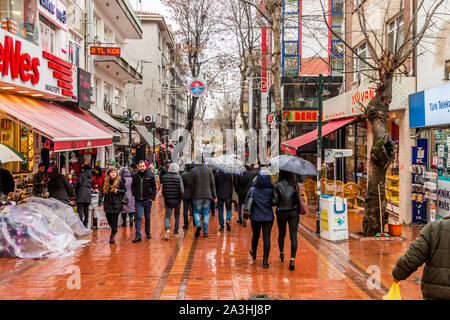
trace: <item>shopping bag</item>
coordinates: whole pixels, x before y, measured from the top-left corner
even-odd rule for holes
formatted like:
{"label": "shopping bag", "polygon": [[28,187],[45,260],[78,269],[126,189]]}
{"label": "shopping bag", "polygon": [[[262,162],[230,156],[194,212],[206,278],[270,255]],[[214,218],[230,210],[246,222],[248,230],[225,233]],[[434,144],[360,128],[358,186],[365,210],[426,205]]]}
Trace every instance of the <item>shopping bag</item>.
{"label": "shopping bag", "polygon": [[106,215],[103,209],[104,208],[96,208],[95,211],[95,215],[97,218],[97,228],[100,229],[108,229],[110,228],[108,222],[106,218]]}
{"label": "shopping bag", "polygon": [[383,296],[383,300],[402,300],[399,287],[399,282],[394,282],[391,287],[387,295],[385,296]]}

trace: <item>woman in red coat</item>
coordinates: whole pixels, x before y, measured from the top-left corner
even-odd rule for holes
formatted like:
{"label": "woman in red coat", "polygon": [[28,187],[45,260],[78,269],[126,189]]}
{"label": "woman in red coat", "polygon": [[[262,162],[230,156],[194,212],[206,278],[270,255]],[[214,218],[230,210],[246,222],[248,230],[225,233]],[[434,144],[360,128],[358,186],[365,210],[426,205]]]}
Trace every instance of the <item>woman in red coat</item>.
{"label": "woman in red coat", "polygon": [[92,188],[94,190],[100,191],[100,189],[105,179],[105,175],[102,171],[102,169],[98,166],[97,165],[94,169],[94,173],[92,177],[93,177]]}

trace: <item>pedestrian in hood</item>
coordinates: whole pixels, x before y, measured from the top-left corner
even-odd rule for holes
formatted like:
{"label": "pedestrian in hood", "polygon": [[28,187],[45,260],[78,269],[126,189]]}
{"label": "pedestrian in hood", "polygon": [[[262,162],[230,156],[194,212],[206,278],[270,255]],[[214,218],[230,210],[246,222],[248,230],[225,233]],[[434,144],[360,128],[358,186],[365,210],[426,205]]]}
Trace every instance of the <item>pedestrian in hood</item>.
{"label": "pedestrian in hood", "polygon": [[167,241],[170,236],[170,221],[172,213],[174,211],[175,218],[174,235],[175,237],[179,236],[178,227],[179,229],[180,211],[180,205],[183,198],[184,192],[184,188],[183,181],[179,173],[179,166],[175,163],[171,163],[168,169],[168,173],[164,175],[161,179],[162,189],[162,193],[164,198],[165,210],[165,230],[166,232],[164,237]]}
{"label": "pedestrian in hood", "polygon": [[255,178],[259,171],[257,165],[250,165],[247,170],[243,175],[235,177],[234,182],[235,189],[238,196],[238,205],[237,203],[238,218],[237,222],[245,227],[246,227],[246,221],[242,219],[242,209],[246,196],[252,185]]}
{"label": "pedestrian in hood", "polygon": [[273,226],[274,216],[272,208],[273,188],[273,177],[268,171],[262,170],[257,175],[245,199],[245,203],[247,203],[249,197],[253,197],[253,203],[251,209],[250,216],[252,231],[252,240],[250,254],[255,261],[256,259],[257,247],[261,231],[262,229],[264,249],[263,256],[263,268],[269,268],[268,260],[270,249],[270,237],[272,226]]}
{"label": "pedestrian in hood", "polygon": [[185,171],[186,172],[182,173],[181,177],[183,181],[184,190],[183,203],[183,216],[184,224],[183,229],[186,230],[188,229],[189,213],[190,212],[192,217],[193,215],[193,209],[191,195],[190,175],[193,165],[189,164],[185,166]]}
{"label": "pedestrian in hood", "polygon": [[300,216],[300,210],[298,202],[299,198],[297,192],[295,175],[290,172],[280,170],[278,180],[274,187],[273,198],[272,204],[276,206],[277,222],[279,233],[278,240],[278,244],[280,252],[280,260],[284,262],[284,242],[286,234],[286,225],[289,224],[289,231],[291,246],[291,257],[289,267],[290,270],[294,270],[295,266],[295,259],[298,246],[297,235]]}
{"label": "pedestrian in hood", "polygon": [[[77,181],[76,187],[77,193],[77,211],[79,215],[80,219],[83,223],[86,228],[89,220],[89,207],[91,202],[92,192],[92,186],[93,180],[92,173],[90,165],[85,165],[83,171],[80,175]],[[84,219],[82,218],[84,214]]]}
{"label": "pedestrian in hood", "polygon": [[115,235],[117,232],[118,217],[122,209],[122,200],[125,193],[126,192],[124,183],[119,177],[117,169],[114,167],[110,167],[107,171],[105,180],[100,190],[98,206],[102,206],[103,205],[107,220],[109,225],[111,229],[110,239],[109,243],[114,245],[115,241]]}
{"label": "pedestrian in hood", "polygon": [[195,237],[200,237],[201,228],[200,215],[203,215],[203,236],[208,238],[209,214],[210,203],[216,199],[216,191],[214,177],[210,168],[205,164],[200,164],[194,168],[191,172],[190,182],[191,186],[191,197],[193,201],[194,211],[194,221],[196,228]]}
{"label": "pedestrian in hood", "polygon": [[392,272],[394,282],[398,282],[406,279],[422,265],[425,264],[423,271],[421,282],[421,288],[424,299],[431,300],[450,300],[450,215],[441,220],[435,221],[428,224],[422,229],[418,238],[410,244],[410,246],[405,255],[399,258]]}
{"label": "pedestrian in hood", "polygon": [[136,211],[135,216],[135,223],[136,235],[133,242],[137,242],[141,241],[141,227],[142,217],[145,216],[145,231],[147,239],[151,239],[151,233],[150,231],[151,223],[150,219],[152,203],[155,199],[156,195],[156,185],[154,176],[150,173],[146,167],[145,161],[141,160],[138,164],[138,172],[132,176],[132,182],[131,187],[132,193],[135,199],[135,207]]}
{"label": "pedestrian in hood", "polygon": [[219,230],[220,232],[224,231],[224,215],[223,217],[224,206],[225,204],[226,210],[226,221],[227,231],[231,230],[232,204],[231,197],[232,199],[233,186],[233,182],[231,174],[227,174],[217,170],[214,175],[217,198],[218,199],[217,203],[219,219],[220,228]]}
{"label": "pedestrian in hood", "polygon": [[126,194],[128,199],[128,203],[127,204],[123,204],[122,211],[122,226],[125,227],[126,225],[126,220],[128,214],[129,219],[129,223],[130,227],[133,227],[133,220],[135,213],[135,199],[133,195],[131,190],[132,178],[130,170],[127,168],[122,168],[120,172],[121,179],[123,180],[125,186]]}
{"label": "pedestrian in hood", "polygon": [[55,165],[49,173],[49,178],[48,187],[49,197],[59,200],[65,204],[68,204],[69,196],[72,196],[73,192],[73,189],[68,180],[66,176],[60,173],[58,168]]}
{"label": "pedestrian in hood", "polygon": [[46,181],[45,164],[41,163],[38,166],[38,170],[33,176],[32,182],[33,184],[33,188],[32,192],[33,196],[38,197],[42,197],[43,193],[45,192],[45,188],[47,184]]}
{"label": "pedestrian in hood", "polygon": [[94,171],[92,175],[93,180],[92,185],[92,189],[98,191],[100,191],[100,189],[102,185],[105,178],[105,175],[102,170],[100,166],[95,166]]}

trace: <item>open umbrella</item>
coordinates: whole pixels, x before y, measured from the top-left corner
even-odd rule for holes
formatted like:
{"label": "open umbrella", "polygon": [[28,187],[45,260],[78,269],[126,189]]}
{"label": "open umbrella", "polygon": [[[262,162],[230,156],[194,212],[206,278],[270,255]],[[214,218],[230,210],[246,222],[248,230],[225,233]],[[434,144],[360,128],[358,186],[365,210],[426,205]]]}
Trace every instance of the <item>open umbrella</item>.
{"label": "open umbrella", "polygon": [[272,171],[282,170],[294,173],[300,175],[316,175],[318,174],[317,170],[314,165],[310,162],[301,158],[294,156],[285,155],[281,155],[273,158],[269,161],[270,167],[268,168]]}
{"label": "open umbrella", "polygon": [[217,169],[225,173],[236,174],[240,175],[246,171],[246,169],[243,163],[239,160],[234,157],[234,155],[223,155],[209,159],[208,160],[212,167]]}
{"label": "open umbrella", "polygon": [[16,150],[4,144],[0,144],[0,163],[4,163],[11,162],[19,161],[23,163],[27,160]]}

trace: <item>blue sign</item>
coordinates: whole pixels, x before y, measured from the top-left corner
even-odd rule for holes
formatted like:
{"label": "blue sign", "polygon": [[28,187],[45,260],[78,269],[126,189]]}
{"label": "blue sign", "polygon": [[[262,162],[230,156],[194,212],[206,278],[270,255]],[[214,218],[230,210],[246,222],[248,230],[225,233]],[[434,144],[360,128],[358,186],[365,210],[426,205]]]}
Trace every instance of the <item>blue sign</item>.
{"label": "blue sign", "polygon": [[440,86],[432,88],[409,95],[409,109],[410,127],[413,128],[431,126],[438,126],[448,124],[450,124],[450,81]]}

